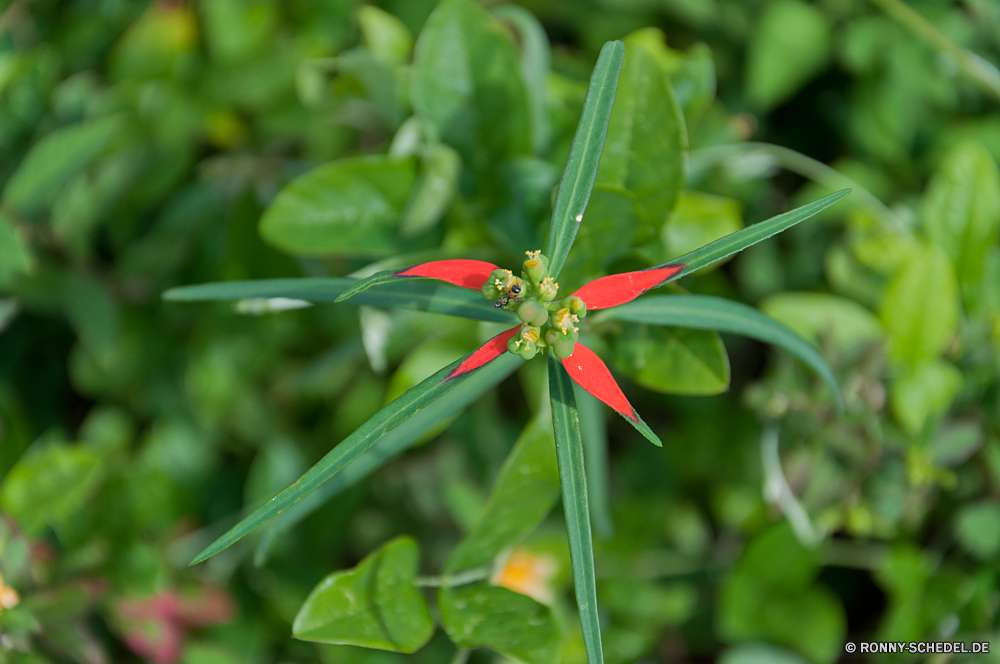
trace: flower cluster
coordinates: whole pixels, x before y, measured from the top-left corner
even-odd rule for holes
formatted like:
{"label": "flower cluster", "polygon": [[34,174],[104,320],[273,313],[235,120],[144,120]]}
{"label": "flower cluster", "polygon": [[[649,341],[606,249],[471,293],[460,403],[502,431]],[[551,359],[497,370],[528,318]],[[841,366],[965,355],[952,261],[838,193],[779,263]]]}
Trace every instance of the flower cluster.
{"label": "flower cluster", "polygon": [[579,336],[577,323],[586,316],[586,305],[580,297],[572,295],[556,302],[559,286],[552,277],[547,276],[548,258],[539,251],[529,251],[519,278],[509,270],[495,269],[489,276],[481,288],[482,295],[498,308],[504,308],[516,312],[523,325],[518,333],[507,341],[507,350],[526,360],[547,348],[558,358],[563,359],[572,355]]}

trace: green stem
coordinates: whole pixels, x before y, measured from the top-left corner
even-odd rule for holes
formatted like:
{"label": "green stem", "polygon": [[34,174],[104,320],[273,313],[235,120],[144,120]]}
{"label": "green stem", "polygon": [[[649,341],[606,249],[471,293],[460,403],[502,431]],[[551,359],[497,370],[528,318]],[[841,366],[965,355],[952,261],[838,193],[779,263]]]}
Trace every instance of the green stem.
{"label": "green stem", "polygon": [[480,567],[453,574],[448,574],[437,576],[420,576],[415,579],[415,585],[418,587],[439,587],[450,588],[468,584],[489,578],[492,571],[489,567]]}
{"label": "green stem", "polygon": [[906,28],[917,37],[942,54],[947,54],[954,58],[960,71],[973,80],[984,90],[1000,100],[1000,73],[995,66],[974,53],[955,44],[926,19],[902,0],[870,0],[888,15]]}
{"label": "green stem", "polygon": [[850,201],[887,227],[908,236],[912,235],[908,226],[877,197],[855,181],[842,173],[819,161],[788,148],[767,143],[749,142],[708,147],[693,151],[690,156],[692,164],[710,165],[738,156],[744,157],[759,154],[767,156],[782,168],[796,173],[831,189],[851,189],[854,195],[850,197]]}
{"label": "green stem", "polygon": [[458,649],[455,654],[451,661],[451,664],[465,664],[468,660],[472,650],[464,649]]}

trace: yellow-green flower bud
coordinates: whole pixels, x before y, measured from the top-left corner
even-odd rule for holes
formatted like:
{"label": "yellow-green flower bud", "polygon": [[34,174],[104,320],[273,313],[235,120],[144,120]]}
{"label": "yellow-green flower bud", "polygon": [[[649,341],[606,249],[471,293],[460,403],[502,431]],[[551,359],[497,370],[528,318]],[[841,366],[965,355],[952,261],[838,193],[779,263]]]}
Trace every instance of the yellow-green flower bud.
{"label": "yellow-green flower bud", "polygon": [[497,269],[491,272],[486,282],[482,285],[481,290],[484,297],[491,301],[495,301],[505,294],[506,290],[509,288],[510,282],[513,276],[509,270]]}
{"label": "yellow-green flower bud", "polygon": [[563,299],[561,303],[561,306],[569,309],[571,313],[575,315],[580,319],[585,318],[587,311],[585,302],[579,296],[570,296]]}
{"label": "yellow-green flower bud", "polygon": [[525,252],[528,257],[523,264],[524,275],[536,285],[545,277],[548,265],[548,259],[538,251],[529,251]]}
{"label": "yellow-green flower bud", "polygon": [[551,325],[564,336],[567,336],[578,331],[576,324],[580,320],[568,307],[564,307],[555,312],[552,317],[553,321]]}
{"label": "yellow-green flower bud", "polygon": [[559,286],[552,277],[547,277],[542,280],[538,287],[538,299],[544,302],[549,302],[555,299],[558,293]]}

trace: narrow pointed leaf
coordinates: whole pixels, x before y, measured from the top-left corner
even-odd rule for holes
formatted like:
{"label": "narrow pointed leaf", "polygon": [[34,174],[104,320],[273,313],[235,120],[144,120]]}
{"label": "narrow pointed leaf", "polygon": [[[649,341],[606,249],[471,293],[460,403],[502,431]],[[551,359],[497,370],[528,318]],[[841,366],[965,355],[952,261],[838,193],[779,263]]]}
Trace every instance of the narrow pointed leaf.
{"label": "narrow pointed leaf", "polygon": [[549,259],[549,275],[557,276],[565,262],[583,217],[595,181],[615,97],[618,79],[624,56],[624,44],[618,40],[605,44],[593,71],[580,120],[572,142],[563,175],[556,194],[546,253]]}
{"label": "narrow pointed leaf", "polygon": [[410,448],[442,423],[457,415],[486,392],[512,374],[524,362],[518,357],[507,353],[470,375],[463,383],[462,389],[449,392],[386,434],[352,463],[308,496],[288,509],[263,527],[266,531],[255,553],[254,565],[260,566],[264,564],[271,548],[278,537],[292,528],[335,496],[370,475],[389,461]]}
{"label": "narrow pointed leaf", "polygon": [[583,441],[593,528],[599,538],[608,539],[613,536],[614,530],[610,507],[609,488],[608,445],[605,414],[603,407],[595,397],[576,385],[574,394],[578,409]]}
{"label": "narrow pointed leaf", "polygon": [[445,367],[383,408],[379,412],[333,449],[297,481],[241,521],[197,556],[191,564],[197,564],[218,553],[293,505],[320,486],[374,445],[385,434],[403,423],[465,380],[471,370],[454,376],[455,371],[466,360],[461,360]]}
{"label": "narrow pointed leaf", "polygon": [[[426,281],[400,281],[379,285],[353,297],[350,304],[413,309],[487,321],[516,323],[518,317],[512,312],[494,307],[478,293],[451,285]],[[299,278],[218,282],[172,288],[163,294],[164,299],[170,301],[224,301],[251,298],[288,298],[320,303],[334,302],[357,281],[346,278]]]}
{"label": "narrow pointed leaf", "polygon": [[562,364],[571,377],[579,386],[623,416],[628,421],[648,440],[658,446],[662,447],[662,443],[643,421],[627,399],[604,362],[591,350],[581,343],[577,343],[573,355],[562,360]]}
{"label": "narrow pointed leaf", "polygon": [[710,296],[692,295],[652,295],[600,314],[594,318],[595,324],[608,320],[614,320],[697,329],[714,330],[746,336],[778,346],[790,352],[816,371],[833,392],[842,411],[843,405],[839,389],[833,370],[816,347],[784,325],[754,308],[738,302]]}
{"label": "narrow pointed leaf", "polygon": [[706,266],[721,260],[789,228],[829,207],[849,194],[851,190],[843,190],[796,209],[740,230],[673,260],[668,263],[645,270],[611,275],[597,279],[585,285],[574,293],[586,302],[588,310],[606,309],[630,302],[647,291],[680,278]]}
{"label": "narrow pointed leaf", "polygon": [[846,197],[852,190],[844,189],[795,209],[747,227],[688,253],[650,271],[667,267],[680,266],[680,269],[670,274],[664,283],[676,280],[706,266],[726,258],[787,229],[815,215]]}
{"label": "narrow pointed leaf", "polygon": [[555,357],[549,355],[549,380],[554,434],[573,573],[575,592],[589,664],[603,664],[603,656],[597,602],[595,571],[583,449],[572,381],[563,366]]}
{"label": "narrow pointed leaf", "polygon": [[373,286],[383,283],[405,279],[417,279],[422,278],[440,280],[464,288],[478,291],[487,280],[491,272],[499,268],[495,265],[484,261],[463,259],[433,261],[404,268],[384,271],[359,281],[336,298],[337,302],[344,301]]}

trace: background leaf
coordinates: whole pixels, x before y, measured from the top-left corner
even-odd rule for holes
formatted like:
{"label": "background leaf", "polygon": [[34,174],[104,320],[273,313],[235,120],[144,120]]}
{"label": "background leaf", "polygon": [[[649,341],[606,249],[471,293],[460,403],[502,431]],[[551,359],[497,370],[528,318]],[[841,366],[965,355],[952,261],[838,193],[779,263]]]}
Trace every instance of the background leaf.
{"label": "background leaf", "polygon": [[527,664],[553,664],[559,660],[561,640],[558,626],[549,609],[531,598],[502,587],[478,584],[453,588],[442,588],[438,595],[442,623],[449,637],[459,647],[470,649],[486,647]]}
{"label": "background leaf", "polygon": [[414,540],[404,537],[395,539],[367,557],[353,570],[331,574],[314,588],[296,616],[292,631],[296,638],[325,643],[349,644],[398,652],[414,652],[430,639],[434,627],[430,612],[420,592],[414,585],[418,562],[419,550]]}
{"label": "background leaf", "polygon": [[828,65],[831,48],[831,27],[825,14],[817,8],[800,0],[772,0],[761,15],[750,45],[747,60],[747,96],[755,104],[764,108],[773,107],[791,96],[804,84]]}
{"label": "background leaf", "polygon": [[444,572],[450,573],[490,564],[501,551],[516,544],[537,527],[555,504],[559,494],[559,476],[554,449],[551,424],[548,420],[536,418],[530,421],[515,444],[494,484],[488,501],[475,526],[453,551],[445,565]]}
{"label": "background leaf", "polygon": [[491,162],[531,151],[531,125],[524,87],[518,72],[520,68],[514,44],[497,21],[471,0],[443,0],[429,17],[416,42],[411,83],[411,93],[414,110],[432,121],[444,141],[456,149],[470,168],[480,171]]}
{"label": "background leaf", "polygon": [[261,218],[260,233],[265,240],[281,250],[296,254],[315,255],[329,254],[359,256],[379,256],[391,254],[397,249],[396,233],[402,211],[417,176],[415,160],[373,156],[345,159],[319,167],[299,177],[281,191]]}
{"label": "background leaf", "polygon": [[611,339],[615,364],[638,384],[657,392],[696,395],[713,395],[724,391],[729,388],[730,368],[727,353],[719,335],[712,331],[657,326],[642,324],[628,324]]}

